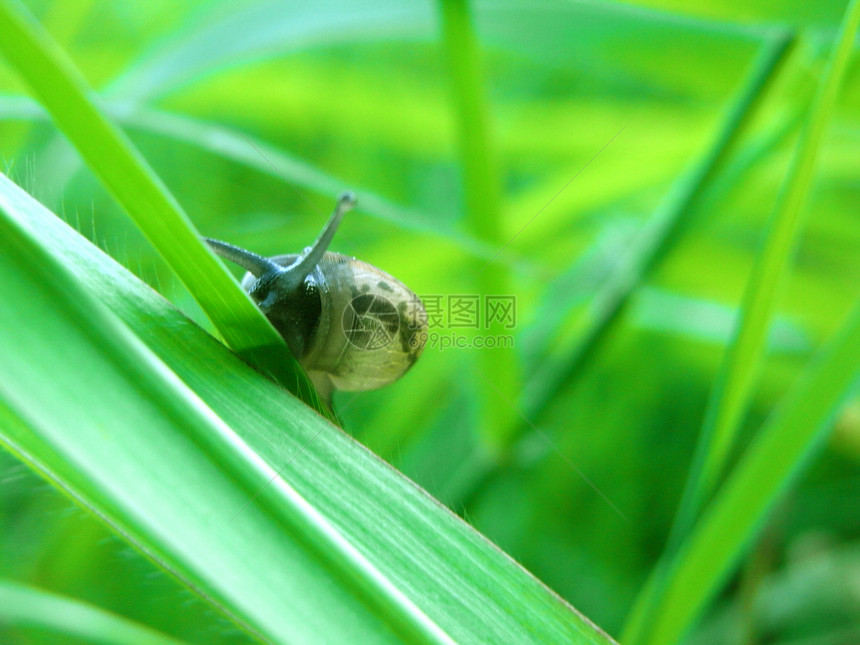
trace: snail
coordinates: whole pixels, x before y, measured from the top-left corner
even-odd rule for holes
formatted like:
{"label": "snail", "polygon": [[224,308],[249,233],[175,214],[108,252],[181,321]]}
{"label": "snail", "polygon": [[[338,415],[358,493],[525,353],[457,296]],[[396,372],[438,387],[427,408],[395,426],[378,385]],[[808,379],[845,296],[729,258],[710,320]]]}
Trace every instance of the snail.
{"label": "snail", "polygon": [[322,397],[330,403],[332,390],[361,391],[379,388],[400,378],[414,363],[422,352],[427,336],[427,315],[421,300],[400,281],[372,265],[348,256],[327,251],[344,214],[356,205],[353,193],[343,193],[339,198],[334,211],[316,242],[299,254],[279,255],[267,258],[228,243],[208,238],[203,238],[216,254],[248,270],[240,283],[285,340],[293,354],[305,370]]}

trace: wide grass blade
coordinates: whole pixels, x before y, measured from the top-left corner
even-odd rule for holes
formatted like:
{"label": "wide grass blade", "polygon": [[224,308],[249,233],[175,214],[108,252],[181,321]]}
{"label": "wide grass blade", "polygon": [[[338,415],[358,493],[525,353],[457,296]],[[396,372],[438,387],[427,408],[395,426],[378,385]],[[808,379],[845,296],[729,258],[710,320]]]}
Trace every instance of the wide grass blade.
{"label": "wide grass blade", "polygon": [[[394,618],[389,629],[423,643],[449,643],[448,637],[347,541],[327,520],[271,468],[108,311],[38,244],[38,234],[11,217],[0,220],[0,231],[7,246],[0,262],[0,322],[5,350],[0,389],[0,416],[8,447],[87,506],[105,516],[115,528],[132,536],[135,543],[231,614],[242,617],[251,630],[281,639],[297,636],[295,623],[286,625],[279,615],[285,589],[268,588],[268,601],[249,591],[261,577],[259,568],[277,566],[295,580],[279,582],[298,585],[292,595],[316,582],[315,600],[347,604],[360,617],[351,628],[372,633],[383,632],[388,619],[360,609],[365,602]],[[340,593],[326,593],[327,570],[343,583]],[[287,554],[298,547],[304,551],[305,572]],[[277,528],[284,527],[296,541],[280,546]],[[308,612],[314,604],[294,597],[290,602]],[[240,553],[251,544],[262,559],[254,559]],[[205,540],[213,525],[219,525],[219,540]],[[205,491],[211,502],[205,505],[197,496]],[[226,547],[234,552],[232,558],[218,552]],[[319,431],[332,430],[321,418]],[[8,215],[8,200],[2,200],[0,206]],[[189,517],[193,507],[197,522]]]}
{"label": "wide grass blade", "polygon": [[[411,642],[479,642],[485,638],[523,642],[608,643],[608,639],[534,578],[418,488],[234,356],[158,296],[5,179],[0,179],[5,236],[19,251],[2,256],[4,305],[0,315],[0,343],[13,349],[3,357],[0,397],[4,406],[3,441],[150,556],[247,629],[279,641],[388,642],[396,635]],[[63,352],[39,341],[47,336],[56,339]]]}
{"label": "wide grass blade", "polygon": [[317,409],[327,413],[315,391],[277,333],[207,247],[201,243],[189,220],[179,205],[125,135],[103,114],[86,82],[68,59],[34,20],[24,14],[24,10],[8,0],[0,2],[0,52],[25,81],[56,123],[77,149],[90,168],[104,183],[188,288],[229,346]]}

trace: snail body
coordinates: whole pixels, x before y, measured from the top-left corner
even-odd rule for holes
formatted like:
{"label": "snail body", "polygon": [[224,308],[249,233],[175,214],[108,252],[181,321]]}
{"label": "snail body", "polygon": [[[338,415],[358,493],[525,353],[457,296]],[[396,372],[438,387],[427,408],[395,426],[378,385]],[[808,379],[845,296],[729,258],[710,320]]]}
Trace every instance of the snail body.
{"label": "snail body", "polygon": [[205,239],[215,253],[238,264],[248,270],[240,283],[282,336],[323,397],[330,400],[332,390],[357,391],[376,389],[397,380],[413,365],[422,351],[427,335],[427,316],[421,300],[400,281],[375,266],[348,256],[326,250],[344,213],[354,206],[355,200],[350,193],[340,196],[336,209],[318,240],[299,254],[280,255],[267,258],[218,240]]}

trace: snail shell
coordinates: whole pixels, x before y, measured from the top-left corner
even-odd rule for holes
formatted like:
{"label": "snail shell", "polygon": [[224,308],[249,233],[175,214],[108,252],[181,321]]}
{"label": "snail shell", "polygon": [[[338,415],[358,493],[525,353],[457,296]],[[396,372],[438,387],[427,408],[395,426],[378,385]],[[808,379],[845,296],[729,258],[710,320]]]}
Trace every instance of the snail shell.
{"label": "snail shell", "polygon": [[332,390],[357,391],[376,389],[397,380],[413,365],[422,352],[427,336],[427,316],[421,300],[400,281],[374,266],[354,258],[326,250],[343,215],[356,202],[349,193],[341,196],[334,214],[316,243],[300,254],[280,255],[266,258],[217,240],[206,240],[217,254],[248,269],[241,283],[282,336],[323,397],[330,400]]}

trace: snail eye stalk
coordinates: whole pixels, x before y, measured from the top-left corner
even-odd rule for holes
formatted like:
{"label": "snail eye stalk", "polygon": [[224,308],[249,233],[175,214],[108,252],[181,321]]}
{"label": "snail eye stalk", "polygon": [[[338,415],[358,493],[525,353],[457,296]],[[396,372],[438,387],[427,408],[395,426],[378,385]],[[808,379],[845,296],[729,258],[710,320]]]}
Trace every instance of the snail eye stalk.
{"label": "snail eye stalk", "polygon": [[230,261],[245,269],[258,278],[268,273],[274,272],[276,273],[280,272],[284,269],[267,258],[225,242],[209,238],[203,238],[217,256]]}
{"label": "snail eye stalk", "polygon": [[355,207],[357,202],[353,193],[345,192],[340,195],[332,215],[318,238],[310,248],[305,252],[290,266],[285,269],[280,280],[290,292],[299,286],[318,264],[327,250],[337,230],[344,215]]}

